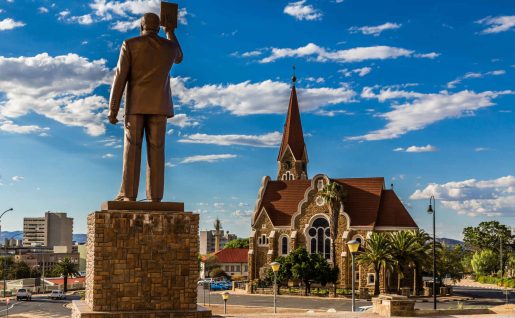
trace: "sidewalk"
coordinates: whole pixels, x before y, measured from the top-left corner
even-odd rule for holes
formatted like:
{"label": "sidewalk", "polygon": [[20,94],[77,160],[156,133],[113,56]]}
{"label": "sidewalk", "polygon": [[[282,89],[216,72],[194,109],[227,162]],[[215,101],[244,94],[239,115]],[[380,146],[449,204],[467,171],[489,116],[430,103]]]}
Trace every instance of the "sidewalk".
{"label": "sidewalk", "polygon": [[[481,288],[492,289],[501,290],[505,290],[505,288],[503,287],[498,286],[494,284],[485,284],[477,282],[471,279],[465,278],[454,284],[453,285],[451,281],[446,281],[447,284],[455,286],[470,287]],[[511,291],[515,291],[515,289],[513,288],[506,288]]]}

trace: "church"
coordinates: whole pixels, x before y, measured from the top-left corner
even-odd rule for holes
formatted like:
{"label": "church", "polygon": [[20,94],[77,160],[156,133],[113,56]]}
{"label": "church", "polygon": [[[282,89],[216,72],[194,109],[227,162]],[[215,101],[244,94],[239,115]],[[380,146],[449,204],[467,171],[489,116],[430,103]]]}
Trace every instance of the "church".
{"label": "church", "polygon": [[[277,159],[277,175],[275,180],[267,176],[263,177],[252,218],[248,260],[250,280],[262,278],[268,269],[270,263],[280,256],[286,256],[292,250],[303,247],[310,253],[320,253],[331,263],[336,263],[340,270],[339,285],[347,289],[351,284],[351,256],[345,243],[356,238],[362,244],[366,244],[367,238],[374,232],[386,232],[418,229],[417,225],[393,190],[385,187],[384,177],[344,178],[336,178],[322,174],[315,175],[310,179],[308,172],[308,153],[305,143],[295,85],[296,78],[293,76],[290,100],[280,148]],[[338,222],[338,236],[335,244],[337,259],[333,259],[329,211],[320,192],[331,180],[341,184],[347,195]],[[374,272],[360,265],[357,269],[356,282],[358,288],[366,287],[373,291],[375,279],[380,279],[380,289],[386,288],[386,281],[391,279],[390,275],[383,271],[380,278],[376,278]]]}

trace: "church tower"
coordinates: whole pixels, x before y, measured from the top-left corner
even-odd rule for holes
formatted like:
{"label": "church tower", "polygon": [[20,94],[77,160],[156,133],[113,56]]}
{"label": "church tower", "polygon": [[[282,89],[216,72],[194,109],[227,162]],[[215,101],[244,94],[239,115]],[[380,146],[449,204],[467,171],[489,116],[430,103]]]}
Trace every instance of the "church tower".
{"label": "church tower", "polygon": [[277,180],[291,180],[308,179],[307,168],[308,158],[303,133],[295,85],[296,79],[295,75],[293,75],[291,93],[288,111],[284,129],[283,136],[278,157],[278,173]]}

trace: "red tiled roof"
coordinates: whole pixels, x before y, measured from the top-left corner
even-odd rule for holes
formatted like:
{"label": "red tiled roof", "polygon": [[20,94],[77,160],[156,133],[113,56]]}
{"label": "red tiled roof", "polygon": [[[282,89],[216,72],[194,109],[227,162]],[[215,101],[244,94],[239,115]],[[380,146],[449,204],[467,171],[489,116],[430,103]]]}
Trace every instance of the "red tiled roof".
{"label": "red tiled roof", "polygon": [[280,161],[283,154],[288,145],[289,145],[292,152],[296,160],[303,160],[305,148],[305,144],[304,140],[300,114],[296,92],[295,86],[293,86],[291,92],[290,101],[286,121],[284,127],[283,137],[278,156],[278,161]]}
{"label": "red tiled roof", "polygon": [[[68,284],[80,283],[84,283],[85,281],[85,277],[83,276],[79,277],[68,277]],[[63,285],[64,283],[64,278],[45,278],[46,281],[53,283],[57,285]]]}
{"label": "red tiled roof", "polygon": [[223,249],[218,252],[213,254],[217,258],[217,262],[220,263],[247,263],[248,261],[248,251],[250,251],[246,248],[225,248],[227,249]]}
{"label": "red tiled roof", "polygon": [[[415,227],[417,226],[393,191],[384,189],[384,178],[380,177],[373,178],[348,178],[335,180],[343,186],[347,193],[347,197],[344,203],[344,211],[348,213],[351,220],[351,226],[384,226]],[[298,205],[303,198],[306,191],[311,185],[311,180],[294,180],[290,181],[268,181],[258,212],[259,214],[264,206],[272,222],[276,226],[287,226],[291,224],[291,218],[297,211]]]}
{"label": "red tiled roof", "polygon": [[417,225],[411,216],[397,196],[393,190],[383,190],[381,201],[380,212],[375,226],[405,227],[417,227]]}

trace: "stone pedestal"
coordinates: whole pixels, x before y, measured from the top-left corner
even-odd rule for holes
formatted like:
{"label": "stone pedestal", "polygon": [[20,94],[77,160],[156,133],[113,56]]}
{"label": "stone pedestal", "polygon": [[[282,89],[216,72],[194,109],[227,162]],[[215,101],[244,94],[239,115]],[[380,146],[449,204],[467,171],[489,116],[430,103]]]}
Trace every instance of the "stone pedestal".
{"label": "stone pedestal", "polygon": [[396,316],[403,317],[410,317],[414,316],[415,310],[414,311],[415,301],[409,299],[405,296],[381,294],[378,297],[372,298],[373,307],[372,311],[377,314],[381,316],[390,317]]}
{"label": "stone pedestal", "polygon": [[211,317],[211,311],[197,307],[197,282],[199,275],[197,256],[198,250],[198,232],[199,216],[190,212],[184,212],[183,203],[107,202],[102,205],[102,210],[91,213],[88,218],[86,300],[82,301],[73,301],[72,318],[174,318],[178,317],[197,318]]}

